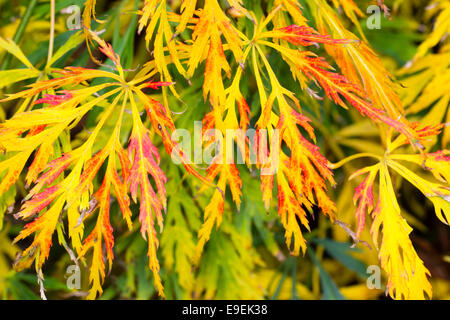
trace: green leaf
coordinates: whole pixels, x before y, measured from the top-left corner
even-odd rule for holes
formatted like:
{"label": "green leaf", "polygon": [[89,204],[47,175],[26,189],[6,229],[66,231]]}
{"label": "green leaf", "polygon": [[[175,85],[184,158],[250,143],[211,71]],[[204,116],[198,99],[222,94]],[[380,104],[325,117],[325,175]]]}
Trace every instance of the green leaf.
{"label": "green leaf", "polygon": [[340,292],[337,286],[330,276],[323,267],[319,260],[317,258],[314,252],[310,246],[307,251],[307,252],[311,259],[314,264],[319,271],[320,280],[323,293],[322,300],[345,300],[345,298]]}
{"label": "green leaf", "polygon": [[309,241],[322,245],[328,253],[333,257],[339,261],[349,269],[356,272],[363,279],[367,277],[366,269],[366,265],[349,254],[352,252],[360,251],[358,249],[350,247],[350,243],[339,242],[329,239],[322,239],[314,238]]}

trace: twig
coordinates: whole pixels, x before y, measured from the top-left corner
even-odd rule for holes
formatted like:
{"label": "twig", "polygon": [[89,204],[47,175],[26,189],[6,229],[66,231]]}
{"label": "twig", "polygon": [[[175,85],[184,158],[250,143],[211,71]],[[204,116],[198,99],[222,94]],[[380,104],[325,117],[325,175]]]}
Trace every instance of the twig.
{"label": "twig", "polygon": [[51,0],[51,14],[50,12],[51,17],[51,21],[50,36],[48,54],[47,63],[47,67],[49,67],[50,62],[52,58],[53,52],[54,43],[55,25],[55,0]]}
{"label": "twig", "polygon": [[336,219],[333,224],[337,224],[339,226],[353,239],[354,243],[351,247],[352,248],[353,248],[359,243],[360,243],[368,247],[370,251],[372,249],[370,245],[365,241],[361,240],[359,240],[355,233],[351,230],[347,224],[341,221]]}
{"label": "twig", "polygon": [[47,298],[45,294],[45,288],[43,282],[43,277],[40,270],[39,271],[37,274],[37,281],[39,285],[40,289],[40,295],[42,300],[47,300]]}

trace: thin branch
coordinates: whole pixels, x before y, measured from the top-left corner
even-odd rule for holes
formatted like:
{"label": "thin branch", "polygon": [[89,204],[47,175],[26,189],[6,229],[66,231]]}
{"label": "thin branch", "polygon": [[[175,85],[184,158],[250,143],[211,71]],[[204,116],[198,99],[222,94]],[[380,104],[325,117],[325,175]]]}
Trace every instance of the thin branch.
{"label": "thin branch", "polygon": [[339,226],[353,239],[354,243],[351,247],[353,248],[359,243],[363,244],[371,250],[372,249],[370,245],[365,241],[361,240],[359,240],[355,233],[351,230],[347,224],[341,221],[336,219],[334,223],[335,224]]}
{"label": "thin branch", "polygon": [[51,23],[50,36],[48,54],[47,62],[47,66],[48,68],[53,54],[54,41],[55,25],[55,0],[51,0],[51,14],[50,12],[51,18]]}

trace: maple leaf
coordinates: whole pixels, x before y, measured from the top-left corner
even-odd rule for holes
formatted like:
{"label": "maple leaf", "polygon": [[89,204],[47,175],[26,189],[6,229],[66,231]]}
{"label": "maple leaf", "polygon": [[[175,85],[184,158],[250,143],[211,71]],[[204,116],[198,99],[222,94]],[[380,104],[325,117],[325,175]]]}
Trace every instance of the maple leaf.
{"label": "maple leaf", "polygon": [[426,54],[428,50],[435,46],[444,39],[450,30],[450,19],[449,21],[450,13],[450,1],[438,1],[428,7],[429,11],[427,19],[431,18],[435,12],[440,11],[435,21],[434,25],[433,30],[427,38],[422,42],[418,48],[416,55],[414,56],[414,60],[422,57]]}
{"label": "maple leaf", "polygon": [[[411,67],[401,69],[398,75],[403,76],[402,82],[406,88],[401,96],[401,98],[406,107],[406,114],[411,115],[416,115],[424,110],[428,110],[427,114],[419,121],[423,124],[432,126],[450,122],[450,114],[448,111],[448,107],[450,99],[447,88],[443,83],[447,83],[450,76],[450,46],[446,45],[438,54],[429,54],[422,58],[416,59]],[[444,131],[441,145],[444,149],[450,141],[450,127],[446,126],[443,130]]]}
{"label": "maple leaf", "polygon": [[179,34],[183,32],[186,28],[190,20],[193,16],[196,8],[197,1],[195,0],[190,1],[184,0],[183,0],[181,6],[181,15],[179,23],[176,28],[176,32]]}
{"label": "maple leaf", "polygon": [[245,16],[253,22],[254,22],[254,18],[251,14],[243,5],[243,0],[227,0],[228,3],[233,10],[238,13],[238,16]]}
{"label": "maple leaf", "polygon": [[[404,109],[398,93],[400,86],[394,81],[393,77],[384,67],[378,56],[374,52],[367,44],[345,28],[340,20],[326,2],[321,1],[317,8],[317,28],[321,34],[325,34],[329,33],[335,38],[342,38],[354,40],[344,46],[329,45],[325,43],[324,46],[328,54],[333,57],[343,74],[351,83],[359,85],[363,89],[373,105],[386,111],[387,115],[393,119],[399,120],[405,128],[405,131],[409,131],[407,121],[404,117]],[[410,137],[414,137],[414,132],[409,132]]]}
{"label": "maple leaf", "polygon": [[[377,164],[363,168],[353,173],[349,179],[362,175],[367,175],[362,183],[356,188],[353,200],[355,204],[358,203],[356,214],[358,222],[356,236],[359,237],[364,229],[366,214],[371,214],[373,218],[371,229],[373,240],[377,248],[380,230],[382,234],[381,244],[379,246],[379,254],[381,265],[388,275],[387,290],[392,297],[398,299],[423,299],[432,297],[431,285],[428,279],[430,274],[417,254],[409,238],[412,229],[401,215],[401,210],[397,201],[389,169],[404,178],[425,195],[434,204],[436,215],[443,223],[448,224],[450,216],[450,192],[448,186],[450,182],[448,172],[450,160],[448,156],[449,151],[444,150],[428,154],[403,154],[395,152],[399,147],[398,138],[392,142],[390,134],[387,139],[387,147],[389,152],[382,157],[372,154],[357,154],[350,157],[333,166],[335,168],[348,161],[361,157],[369,157],[379,160]],[[401,163],[402,161],[412,163],[432,173],[437,182],[431,181],[420,176]],[[379,176],[378,190],[378,200],[374,196],[374,186],[377,176]]]}
{"label": "maple leaf", "polygon": [[[154,62],[163,82],[173,82],[165,60],[165,48],[169,51],[171,61],[176,67],[179,73],[186,77],[186,70],[180,61],[180,57],[174,39],[178,35],[172,31],[169,21],[169,16],[167,10],[167,0],[145,0],[143,8],[138,12],[141,16],[139,20],[138,33],[140,33],[147,25],[145,38],[147,47],[154,36],[154,49],[153,53],[154,57]],[[178,33],[182,32],[193,13],[196,1],[183,1],[182,8],[183,12],[180,23],[177,28]],[[179,97],[172,83],[169,87],[172,93],[177,97]]]}
{"label": "maple leaf", "polygon": [[[0,48],[2,48],[11,54],[21,62],[26,67],[16,69],[0,71],[0,89],[6,87],[10,86],[19,82],[26,80],[34,79],[35,81],[46,80],[50,77],[61,71],[61,69],[53,67],[60,58],[69,51],[79,45],[83,39],[80,32],[78,32],[71,36],[66,43],[55,52],[51,59],[48,60],[46,64],[39,69],[34,66],[28,59],[19,47],[11,40],[5,40],[0,37]],[[27,110],[36,100],[37,96],[31,96],[24,99],[15,112],[20,113]],[[55,92],[47,92],[52,94]]]}
{"label": "maple leaf", "polygon": [[[218,176],[217,187],[208,205],[206,206],[204,216],[204,222],[198,233],[199,241],[197,245],[193,261],[198,264],[205,243],[209,239],[213,225],[215,224],[219,227],[222,222],[222,216],[224,212],[225,201],[224,196],[228,185],[231,191],[233,200],[239,210],[241,202],[241,194],[242,180],[234,160],[230,155],[234,155],[233,150],[233,145],[229,145],[227,140],[226,144],[221,141],[216,141],[216,136],[208,138],[204,147],[210,147],[215,146],[215,143],[219,143],[218,150],[207,170],[207,178],[212,181]],[[203,122],[203,128],[205,135],[208,130],[216,128],[228,139],[228,134],[233,128],[238,133],[232,137],[232,141],[236,143],[243,157],[244,162],[250,162],[249,138],[243,132],[249,127],[249,107],[239,90],[239,84],[242,74],[242,69],[238,69],[235,77],[230,87],[225,90],[226,97],[223,109],[217,104],[213,111],[205,115]],[[239,113],[237,114],[235,108],[237,104]],[[225,118],[222,117],[225,112],[226,114]],[[248,50],[245,54],[247,57]]]}
{"label": "maple leaf", "polygon": [[[124,218],[131,229],[132,225],[128,191],[135,202],[140,188],[140,211],[141,233],[148,242],[149,263],[160,295],[164,295],[159,272],[159,264],[156,254],[158,243],[154,222],[155,218],[161,230],[163,225],[162,211],[166,206],[165,175],[159,167],[159,153],[150,140],[149,131],[144,125],[140,116],[140,108],[146,109],[152,128],[161,136],[168,151],[172,152],[175,144],[171,139],[170,133],[175,127],[165,107],[142,92],[144,88],[157,88],[170,85],[170,82],[149,82],[147,73],[125,84],[124,72],[118,56],[109,45],[95,34],[90,35],[99,46],[101,51],[113,61],[118,74],[112,72],[78,67],[68,67],[59,71],[60,77],[31,84],[27,89],[7,97],[4,101],[20,98],[28,98],[49,90],[54,90],[58,94],[46,94],[34,104],[45,104],[49,106],[18,114],[0,125],[0,144],[10,156],[0,163],[0,172],[8,170],[0,186],[6,190],[14,183],[32,153],[37,150],[26,177],[29,184],[34,183],[17,217],[26,219],[39,214],[19,235],[15,242],[36,234],[32,243],[17,260],[16,267],[20,269],[27,267],[35,260],[39,271],[48,257],[52,241],[52,236],[66,211],[69,224],[69,236],[79,257],[83,258],[92,247],[93,251],[90,274],[91,289],[88,298],[94,298],[102,291],[101,285],[105,276],[102,246],[104,242],[110,268],[112,263],[114,238],[109,218],[110,193],[114,191]],[[51,148],[66,128],[75,124],[97,104],[105,106],[94,129],[87,140],[78,147],[52,159]],[[128,147],[128,156],[119,138],[126,106],[131,105],[133,128]],[[100,148],[95,142],[107,121],[117,121],[105,144],[92,156],[93,147]],[[83,240],[84,220],[94,213],[98,209],[97,222],[90,234]],[[105,176],[101,185],[96,191],[92,193],[92,185],[103,163],[107,163]],[[110,81],[105,83],[84,88],[80,83],[106,77]],[[205,182],[210,182],[199,175],[188,163],[184,162],[186,168]],[[149,174],[157,187],[157,195],[150,183]],[[114,120],[111,116],[118,106],[119,114]],[[121,177],[118,172],[117,157],[120,163]]]}
{"label": "maple leaf", "polygon": [[97,217],[97,221],[95,227],[83,242],[83,246],[79,256],[83,257],[89,249],[93,248],[93,254],[89,277],[92,287],[89,293],[88,299],[94,299],[97,293],[101,294],[103,292],[102,287],[102,281],[105,277],[105,268],[102,245],[102,239],[104,239],[107,257],[110,268],[111,268],[114,255],[113,252],[114,241],[113,234],[113,230],[109,220],[110,200],[110,192],[109,192],[111,185],[110,177],[107,175],[99,189],[93,196],[96,204],[94,208],[90,208],[91,212],[97,207],[99,208],[99,213]]}
{"label": "maple leaf", "polygon": [[[357,225],[355,234],[347,230],[358,243],[368,221],[382,267],[388,275],[387,292],[395,299],[431,298],[430,273],[417,254],[409,237],[411,230],[396,198],[398,190],[394,178],[411,184],[433,204],[437,218],[447,225],[450,221],[449,151],[445,149],[450,129],[443,123],[449,100],[444,83],[448,82],[448,47],[444,41],[447,30],[448,0],[427,8],[426,21],[437,14],[435,28],[421,46],[414,60],[399,75],[407,75],[405,94],[398,94],[400,87],[367,42],[357,19],[365,16],[353,0],[307,0],[305,9],[297,0],[275,0],[262,7],[254,4],[245,8],[244,1],[148,0],[135,3],[130,31],[145,32],[145,45],[152,57],[137,71],[124,69],[113,47],[91,29],[94,22],[104,23],[95,17],[96,0],[85,0],[84,5],[83,30],[72,36],[38,70],[14,42],[0,38],[0,49],[14,56],[22,65],[17,69],[0,71],[0,89],[28,80],[29,84],[0,102],[18,101],[15,115],[0,125],[0,184],[0,219],[3,215],[3,198],[23,176],[27,193],[15,218],[29,221],[14,242],[33,237],[31,244],[15,259],[16,270],[28,269],[34,261],[40,285],[43,279],[42,268],[49,256],[56,230],[59,242],[69,251],[64,238],[66,233],[75,252],[71,259],[89,260],[89,300],[102,294],[108,267],[111,272],[114,255],[115,234],[110,219],[110,205],[115,199],[130,232],[138,219],[155,288],[160,296],[165,297],[160,268],[175,272],[185,298],[263,298],[259,279],[251,274],[254,268],[262,265],[259,255],[252,247],[251,220],[247,204],[249,190],[260,188],[256,193],[262,200],[257,211],[268,210],[276,203],[288,250],[295,256],[305,252],[307,245],[302,229],[310,229],[310,220],[317,208],[334,223],[338,208],[350,206],[352,186],[347,188],[336,206],[327,191],[328,185],[336,186],[332,170],[354,159],[368,157],[377,162],[358,170],[347,166],[350,179],[363,175],[353,195]],[[205,177],[198,173],[188,154],[171,138],[176,129],[174,119],[183,118],[170,110],[172,99],[196,109],[190,114],[203,117],[202,145],[194,147],[219,148],[209,163]],[[57,62],[84,39],[93,61],[102,65],[92,54],[94,46],[112,63],[105,68],[55,67]],[[351,124],[333,136],[341,118],[330,115],[312,86],[319,88],[330,101],[343,108],[354,107],[366,120]],[[341,149],[339,144],[362,151],[331,165],[323,155],[316,140],[315,128],[321,133],[318,139],[327,154],[343,158],[348,149]],[[172,156],[176,155],[185,169],[165,165],[159,144]],[[344,14],[358,30],[362,41],[345,27],[342,19]],[[185,181],[181,171],[195,176],[202,185],[199,189]],[[229,207],[244,208],[245,215],[229,217]],[[259,179],[245,179],[244,165],[253,170]],[[199,93],[211,110],[202,110],[194,93]],[[325,47],[330,63],[311,49]],[[93,114],[92,126],[73,136]],[[442,130],[444,150],[433,149]],[[161,98],[149,97],[148,89],[161,90]],[[122,23],[120,9],[115,11],[117,32]],[[135,219],[129,205],[138,202],[139,214]],[[269,251],[279,259],[278,247],[273,240]],[[311,103],[319,117],[301,108]],[[208,200],[202,218],[197,204]],[[231,219],[245,221],[244,228],[230,224]],[[286,79],[278,62],[291,69]],[[134,51],[131,47],[124,56],[129,64]],[[358,132],[365,139],[349,139]],[[208,199],[196,197],[209,190]],[[437,53],[425,55],[431,48],[438,49]],[[158,259],[160,243],[163,265]],[[184,79],[191,89],[183,90]],[[387,12],[387,7],[379,0],[378,4]],[[113,45],[121,34],[115,32]],[[304,92],[296,92],[297,83]],[[108,22],[105,35],[110,35]],[[192,273],[192,264],[199,267]]]}
{"label": "maple leaf", "polygon": [[4,49],[15,57],[24,64],[26,68],[15,69],[11,70],[4,70],[0,71],[1,80],[0,81],[0,88],[7,86],[20,81],[33,78],[37,78],[40,73],[31,63],[18,46],[11,40],[6,40],[0,37],[0,48]]}
{"label": "maple leaf", "polygon": [[363,115],[367,116],[373,120],[379,122],[383,122],[405,135],[412,145],[423,149],[419,135],[414,130],[409,122],[404,118],[398,119],[394,119],[383,110],[376,108],[373,104],[369,102],[365,91],[356,83],[352,83],[344,76],[334,71],[334,68],[326,62],[324,58],[320,57],[309,51],[303,51],[291,49],[285,46],[263,40],[266,36],[273,37],[279,37],[297,45],[297,44],[310,45],[314,43],[327,43],[332,45],[337,48],[344,43],[347,46],[351,45],[351,41],[343,39],[331,39],[327,36],[321,36],[308,27],[291,27],[280,32],[269,32],[261,34],[260,44],[276,49],[290,66],[293,74],[300,83],[303,89],[307,89],[307,80],[313,80],[317,85],[322,87],[329,98],[342,107],[347,108],[341,97],[345,99]]}
{"label": "maple leaf", "polygon": [[220,38],[219,30],[217,26],[213,26],[211,31],[210,48],[209,46],[208,56],[205,68],[205,77],[203,87],[205,101],[208,94],[209,94],[209,99],[212,105],[217,107],[225,105],[225,91],[222,78],[222,69],[226,72],[227,76],[230,77],[230,68],[226,59],[225,56]]}
{"label": "maple leaf", "polygon": [[[286,245],[291,248],[291,240],[294,239],[294,245],[292,253],[298,255],[301,247],[304,253],[306,249],[306,244],[296,217],[300,220],[301,224],[308,228],[308,224],[304,208],[311,212],[313,204],[319,206],[323,214],[328,215],[333,219],[334,213],[336,209],[334,204],[326,194],[326,180],[334,184],[332,174],[328,167],[326,159],[319,153],[319,148],[303,137],[298,127],[302,127],[307,131],[311,138],[316,139],[313,130],[309,123],[309,119],[295,111],[288,102],[287,98],[294,102],[295,106],[300,109],[299,101],[293,94],[281,86],[261,49],[257,46],[253,51],[253,60],[262,109],[260,117],[257,122],[258,130],[269,129],[269,133],[266,137],[258,138],[258,150],[269,156],[270,161],[259,159],[259,165],[265,169],[265,173],[261,172],[261,189],[263,193],[263,197],[267,207],[271,201],[273,184],[276,181],[278,192],[278,213],[286,231]],[[257,52],[262,60],[271,82],[272,90],[268,98],[265,93],[260,74],[257,70]],[[285,143],[290,151],[290,157],[281,149],[281,143]],[[279,115],[274,114],[273,105],[276,99],[278,104]],[[279,138],[270,132],[274,129],[279,130]]]}
{"label": "maple leaf", "polygon": [[[294,0],[275,0],[271,11],[267,18],[270,21],[273,17],[274,27],[276,28],[280,28],[284,27],[288,25],[288,19],[293,19],[295,24],[301,26],[306,25],[307,21],[303,14],[303,10],[302,6],[298,1]],[[287,15],[284,13],[288,13]]]}
{"label": "maple leaf", "polygon": [[201,223],[200,218],[202,211],[197,205],[193,196],[196,192],[193,188],[185,189],[181,192],[182,178],[181,173],[183,172],[173,165],[166,174],[171,177],[166,186],[167,190],[180,190],[180,192],[176,192],[169,196],[166,218],[164,224],[164,231],[160,237],[161,253],[163,258],[165,268],[176,272],[179,278],[179,282],[182,288],[186,290],[185,295],[187,299],[197,283],[195,273],[192,272],[192,261],[195,253],[196,241],[196,233],[200,229]]}
{"label": "maple leaf", "polygon": [[[198,19],[194,27],[192,36],[193,44],[192,42],[191,54],[188,63],[187,78],[191,78],[198,65],[204,58],[204,52],[207,52],[206,48],[211,37],[214,37],[212,46],[214,50],[217,50],[217,46],[222,46],[218,37],[218,31],[220,30],[234,56],[236,61],[242,65],[243,63],[243,56],[241,34],[233,26],[229,18],[223,12],[216,0],[206,0],[203,8],[198,14]],[[223,66],[223,61],[220,62]]]}
{"label": "maple leaf", "polygon": [[371,213],[374,207],[373,185],[376,177],[377,171],[376,169],[370,170],[368,168],[369,173],[362,183],[356,188],[354,193],[353,200],[354,204],[359,203],[355,215],[357,219],[357,226],[356,236],[359,238],[365,226],[366,211],[369,215]]}
{"label": "maple leaf", "polygon": [[90,56],[92,60],[98,64],[102,63],[92,55],[91,46],[93,44],[93,37],[97,35],[91,31],[92,22],[94,21],[99,23],[103,23],[104,21],[97,19],[95,14],[96,4],[97,0],[86,0],[84,4],[84,10],[82,14],[83,27],[84,27],[83,31],[85,38],[87,48]]}
{"label": "maple leaf", "polygon": [[[225,202],[224,195],[228,183],[233,199],[239,209],[240,203],[242,181],[238,170],[234,164],[223,163],[219,164],[213,162],[207,170],[207,178],[213,181],[218,176],[217,188],[214,193],[209,203],[205,208],[204,215],[204,222],[198,233],[199,242],[198,241],[193,259],[194,263],[198,264],[205,244],[209,238],[214,225],[220,226],[222,222],[222,217],[224,210]],[[226,155],[220,154],[215,157],[216,161],[221,158],[223,159]]]}
{"label": "maple leaf", "polygon": [[408,235],[412,230],[400,214],[400,210],[396,200],[390,177],[386,167],[380,165],[380,194],[377,206],[373,211],[374,220],[372,224],[371,231],[373,235],[374,243],[377,243],[379,228],[382,228],[382,238],[379,253],[382,268],[387,272],[388,276],[387,290],[392,297],[398,299],[424,299],[427,295],[430,299],[432,296],[431,286],[428,279],[430,273],[424,266],[413,247]]}
{"label": "maple leaf", "polygon": [[[203,58],[202,50],[207,52],[203,90],[204,100],[208,98],[214,110],[206,114],[203,120],[203,127],[204,131],[215,129],[220,131],[222,135],[226,136],[229,129],[247,129],[249,122],[248,114],[249,110],[248,106],[239,90],[239,84],[242,74],[243,64],[249,52],[248,48],[244,53],[242,49],[243,43],[237,31],[223,12],[216,1],[207,1],[196,22],[192,36],[194,40],[190,52],[188,75],[194,71]],[[224,210],[225,195],[227,184],[230,188],[233,199],[239,209],[240,203],[242,180],[233,159],[229,159],[230,150],[228,145],[219,151],[215,156],[207,171],[207,180],[212,181],[218,177],[218,181],[213,195],[204,212],[204,222],[198,233],[199,241],[197,245],[193,259],[194,263],[198,264],[205,244],[209,239],[214,223],[218,227],[221,223]],[[228,49],[232,51],[236,60],[241,67],[237,70],[232,83],[227,89],[224,88],[222,70],[230,77],[231,69],[226,59],[221,38],[221,33],[227,41]],[[244,157],[249,157],[246,148],[249,139],[242,139],[237,134],[233,140],[237,142]],[[205,146],[212,146],[219,142],[214,137],[210,137]],[[239,111],[239,121],[235,109],[236,103]],[[209,41],[209,49],[206,48]]]}
{"label": "maple leaf", "polygon": [[328,35],[323,35],[321,34],[313,28],[305,25],[300,26],[294,25],[289,26],[270,31],[265,32],[260,35],[260,38],[277,38],[285,40],[297,46],[301,45],[302,46],[318,45],[318,43],[337,44],[345,44],[352,43],[352,40],[344,39],[333,39]]}
{"label": "maple leaf", "polygon": [[[228,219],[224,219],[220,232],[217,232],[211,237],[210,244],[205,250],[204,257],[201,262],[198,269],[198,274],[192,296],[207,299],[229,299],[233,297],[238,297],[241,299],[262,299],[264,291],[257,278],[252,276],[251,272],[252,268],[262,265],[259,255],[250,245],[248,238],[233,226]],[[223,281],[224,276],[231,281]],[[219,258],[215,258],[218,254]]]}
{"label": "maple leaf", "polygon": [[359,8],[355,3],[353,0],[333,0],[333,5],[337,8],[341,7],[343,10],[345,14],[352,22],[356,27],[363,38],[366,40],[358,19],[358,17],[361,18],[365,17],[365,15]]}

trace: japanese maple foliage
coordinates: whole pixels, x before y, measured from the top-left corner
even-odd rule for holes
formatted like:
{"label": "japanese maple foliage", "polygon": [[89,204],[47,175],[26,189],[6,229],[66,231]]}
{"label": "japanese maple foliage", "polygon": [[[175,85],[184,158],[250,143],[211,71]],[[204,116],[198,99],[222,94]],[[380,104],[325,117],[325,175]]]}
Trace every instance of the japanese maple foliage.
{"label": "japanese maple foliage", "polygon": [[[94,30],[101,21],[95,17],[96,1],[86,0],[82,30],[73,36],[73,48],[84,40],[94,62],[101,64],[98,51],[111,63],[104,68],[96,65],[53,67],[51,58],[42,73],[31,64],[15,43],[0,38],[0,47],[22,61],[26,68],[14,70],[15,81],[34,80],[22,90],[10,94],[0,102],[21,101],[25,106],[0,125],[0,149],[7,156],[0,161],[0,195],[15,187],[23,171],[28,193],[15,217],[28,221],[14,242],[30,238],[30,244],[15,260],[16,269],[21,270],[34,264],[39,277],[43,277],[43,267],[49,256],[54,235],[65,232],[77,259],[84,261],[89,255],[90,289],[88,297],[93,299],[102,294],[102,285],[114,262],[115,226],[111,224],[111,202],[117,201],[125,224],[131,232],[138,223],[142,237],[147,241],[147,254],[155,288],[161,297],[165,295],[158,256],[159,232],[164,229],[171,175],[163,170],[162,154],[177,154],[189,179],[195,179],[202,185],[199,194],[209,191],[196,244],[189,246],[191,267],[198,266],[213,229],[222,227],[224,212],[230,209],[226,198],[228,190],[238,212],[247,188],[241,174],[245,167],[259,173],[260,200],[268,211],[275,207],[284,230],[286,247],[292,255],[304,254],[308,247],[304,229],[310,230],[311,218],[317,210],[334,222],[341,216],[329,189],[336,186],[333,170],[360,158],[372,159],[370,164],[351,173],[350,180],[363,176],[354,192],[356,230],[354,240],[358,243],[368,223],[381,265],[387,276],[387,290],[394,299],[432,298],[430,273],[416,252],[409,236],[412,229],[404,218],[397,199],[393,177],[404,179],[416,188],[431,202],[440,221],[448,225],[450,214],[450,158],[445,147],[449,139],[447,128],[442,150],[429,150],[445,126],[438,121],[411,121],[406,115],[420,111],[438,98],[448,105],[448,93],[442,97],[422,98],[406,112],[391,76],[363,36],[358,37],[348,30],[326,0],[307,0],[315,19],[307,20],[298,1],[276,0],[256,13],[247,7],[245,1],[228,1],[228,9],[218,0],[183,0],[178,10],[171,10],[167,0],[144,0],[137,12],[137,34],[143,35],[149,55],[147,63],[132,70],[124,67],[121,55]],[[225,136],[228,130],[255,130],[255,139],[233,137],[244,159],[242,166],[226,160],[230,150],[222,149],[204,171],[190,160],[187,152],[171,136],[178,128],[169,97],[183,101],[182,84],[174,83],[175,74],[184,78],[186,86],[197,77],[201,77],[203,102],[210,106],[210,110],[195,113],[197,121],[202,121],[203,131],[216,130]],[[290,89],[294,85],[315,101],[327,99],[334,109],[342,108],[373,123],[379,132],[384,154],[368,152],[353,154],[331,165],[317,144],[315,120],[302,107],[308,102]],[[100,112],[85,141],[71,145],[72,132],[93,110],[99,108]],[[332,0],[355,25],[363,14],[352,0]],[[272,60],[282,61],[290,69],[289,80],[282,79]],[[441,34],[436,35],[420,47],[416,59],[421,59]],[[248,77],[256,94],[248,104]],[[94,227],[87,233],[85,221],[94,216]],[[217,142],[212,137],[199,147],[206,148]],[[250,152],[260,150],[256,163],[252,163]],[[139,204],[137,217],[130,208],[133,202]],[[192,279],[182,282],[192,290]],[[433,88],[423,89],[430,96]],[[262,155],[271,160],[264,163]]]}

